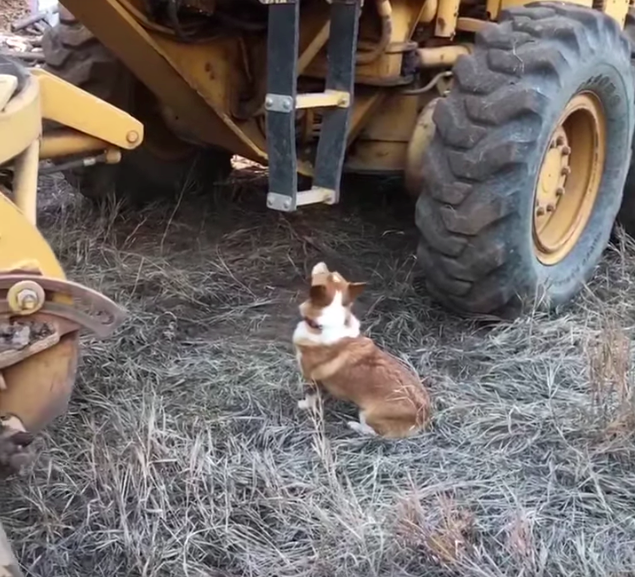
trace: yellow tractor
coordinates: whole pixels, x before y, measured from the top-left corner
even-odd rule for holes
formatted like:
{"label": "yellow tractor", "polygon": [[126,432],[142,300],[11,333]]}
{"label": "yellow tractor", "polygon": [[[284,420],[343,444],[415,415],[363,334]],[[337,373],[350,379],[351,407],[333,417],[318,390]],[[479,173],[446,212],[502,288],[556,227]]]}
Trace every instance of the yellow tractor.
{"label": "yellow tractor", "polygon": [[[516,314],[527,303],[553,307],[567,302],[591,275],[608,241],[616,217],[635,234],[635,175],[629,175],[634,125],[634,80],[631,62],[633,29],[627,0],[578,0],[556,3],[530,3],[520,0],[167,0],[62,0],[59,24],[44,36],[45,68],[28,71],[10,60],[0,59],[0,366],[0,474],[20,466],[34,434],[65,409],[77,365],[80,328],[106,338],[121,322],[124,312],[106,297],[70,281],[36,227],[36,187],[40,161],[53,161],[42,170],[62,171],[79,192],[96,200],[111,194],[138,201],[176,192],[191,174],[209,183],[229,176],[232,154],[269,165],[268,208],[289,212],[311,204],[339,202],[342,172],[403,175],[406,190],[416,198],[416,222],[421,234],[417,255],[431,293],[450,307],[477,314]],[[0,526],[0,575],[20,575]],[[310,188],[298,190],[299,175],[313,179]]]}
{"label": "yellow tractor", "polygon": [[[602,255],[617,215],[628,231],[634,229],[633,190],[624,190],[630,163],[634,118],[628,0],[577,0],[555,3],[528,3],[523,0],[95,0],[62,0],[61,23],[44,36],[46,69],[131,113],[146,125],[146,141],[115,165],[67,171],[68,179],[86,196],[98,198],[111,193],[137,200],[175,191],[187,173],[208,181],[227,177],[234,153],[269,166],[268,208],[288,212],[313,203],[338,203],[342,173],[403,174],[406,189],[417,199],[415,219],[421,234],[417,257],[430,292],[447,306],[474,314],[516,315],[527,304],[553,307],[567,302],[589,278]],[[298,191],[299,174],[312,178],[312,186]]]}
{"label": "yellow tractor", "polygon": [[[122,322],[126,313],[107,297],[65,278],[63,270],[49,246],[36,227],[36,208],[38,172],[76,168],[98,163],[116,163],[121,159],[121,149],[131,150],[143,141],[143,125],[128,114],[43,70],[29,70],[0,55],[0,485],[6,476],[18,470],[29,456],[29,448],[34,436],[53,419],[65,411],[74,382],[79,353],[80,330],[84,329],[99,337],[108,337]],[[0,576],[15,577],[21,575],[0,522]],[[47,130],[43,131],[43,121],[47,122]],[[46,165],[51,160],[58,166]]]}

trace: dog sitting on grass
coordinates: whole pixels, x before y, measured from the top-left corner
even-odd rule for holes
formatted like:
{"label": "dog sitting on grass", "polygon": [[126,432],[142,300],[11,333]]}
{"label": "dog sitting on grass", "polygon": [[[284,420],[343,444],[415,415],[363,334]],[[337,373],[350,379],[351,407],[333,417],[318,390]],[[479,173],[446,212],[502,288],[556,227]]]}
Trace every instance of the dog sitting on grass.
{"label": "dog sitting on grass", "polygon": [[301,320],[295,329],[293,341],[301,371],[308,383],[305,398],[297,403],[300,409],[314,409],[318,398],[317,394],[319,386],[334,397],[354,403],[359,409],[359,422],[348,422],[350,428],[364,435],[377,435],[388,438],[401,438],[413,435],[427,426],[431,411],[430,397],[417,375],[408,367],[393,356],[379,349],[371,339],[360,335],[360,323],[352,312],[352,304],[362,291],[365,283],[350,283],[336,272],[331,272],[323,262],[313,267],[309,298],[300,305]]}

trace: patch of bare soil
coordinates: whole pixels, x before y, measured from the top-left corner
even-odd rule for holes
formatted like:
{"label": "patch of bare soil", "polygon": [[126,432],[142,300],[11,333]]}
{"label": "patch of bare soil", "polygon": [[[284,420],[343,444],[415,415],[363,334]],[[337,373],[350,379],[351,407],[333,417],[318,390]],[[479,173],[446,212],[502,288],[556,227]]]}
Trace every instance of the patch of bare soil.
{"label": "patch of bare soil", "polygon": [[[133,213],[112,204],[97,209],[64,193],[61,181],[48,181],[48,195],[58,198],[42,211],[40,225],[72,279],[102,291],[126,307],[131,317],[117,335],[106,341],[84,338],[83,359],[70,409],[39,442],[39,459],[23,479],[0,486],[0,514],[28,576],[251,577],[484,576],[631,575],[635,564],[635,462],[632,334],[635,323],[635,243],[618,233],[591,285],[571,306],[555,315],[533,314],[512,322],[484,325],[448,314],[418,288],[412,208],[393,185],[349,182],[338,207],[308,207],[289,215],[265,210],[265,175],[252,166],[236,174],[232,184]],[[370,282],[358,308],[365,332],[431,379],[435,411],[432,430],[411,440],[394,442],[362,438],[346,427],[354,408],[329,401],[314,418],[297,410],[301,381],[289,341],[310,268],[320,259],[354,280]]]}
{"label": "patch of bare soil", "polygon": [[0,32],[9,32],[11,28],[12,23],[21,18],[28,15],[29,11],[28,0],[0,0]]}

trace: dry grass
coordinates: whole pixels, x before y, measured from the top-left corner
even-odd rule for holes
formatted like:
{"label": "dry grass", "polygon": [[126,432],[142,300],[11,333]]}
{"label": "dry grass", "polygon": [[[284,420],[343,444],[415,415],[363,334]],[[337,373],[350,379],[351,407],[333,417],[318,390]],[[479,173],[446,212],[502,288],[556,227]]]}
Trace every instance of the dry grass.
{"label": "dry grass", "polygon": [[[47,207],[41,224],[72,278],[102,290],[129,308],[130,320],[112,340],[85,342],[83,363],[69,414],[57,422],[42,441],[38,462],[24,480],[1,488],[0,513],[28,575],[47,577],[123,576],[166,577],[434,576],[633,575],[635,564],[635,451],[630,340],[635,316],[635,244],[621,237],[610,250],[590,290],[559,316],[533,315],[512,323],[484,326],[452,316],[412,289],[417,270],[412,255],[415,238],[409,203],[359,182],[346,192],[344,204],[334,208],[307,208],[292,217],[264,210],[261,179],[242,173],[231,204],[221,201],[225,191],[133,214],[109,206],[97,211],[75,200]],[[344,426],[352,408],[327,402],[323,415],[312,419],[296,409],[300,383],[289,341],[305,277],[317,258],[370,286],[359,306],[364,326],[377,340],[432,377],[436,412],[432,431],[410,441],[390,442],[362,439]]]}

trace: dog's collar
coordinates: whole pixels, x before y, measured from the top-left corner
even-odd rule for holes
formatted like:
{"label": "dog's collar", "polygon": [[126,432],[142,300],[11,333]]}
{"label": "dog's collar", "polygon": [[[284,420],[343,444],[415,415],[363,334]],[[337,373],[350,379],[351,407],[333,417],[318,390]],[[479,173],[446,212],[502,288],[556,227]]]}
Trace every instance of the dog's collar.
{"label": "dog's collar", "polygon": [[317,330],[321,330],[322,326],[318,323],[314,321],[314,320],[307,317],[302,318],[306,324],[311,328]]}

